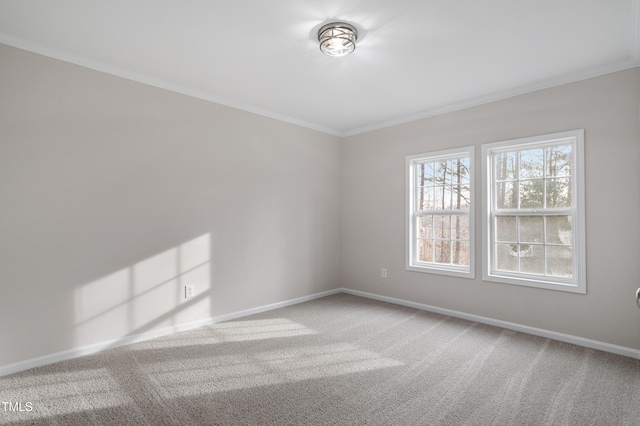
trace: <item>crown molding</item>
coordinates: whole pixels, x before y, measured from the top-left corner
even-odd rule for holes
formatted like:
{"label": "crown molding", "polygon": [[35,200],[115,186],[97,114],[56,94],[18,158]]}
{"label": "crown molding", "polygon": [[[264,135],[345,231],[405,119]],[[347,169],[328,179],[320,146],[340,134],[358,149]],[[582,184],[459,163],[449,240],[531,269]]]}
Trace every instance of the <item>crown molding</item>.
{"label": "crown molding", "polygon": [[457,103],[441,106],[418,113],[349,130],[339,130],[299,119],[244,103],[213,95],[209,93],[130,71],[77,55],[72,54],[18,37],[0,32],[0,43],[87,68],[144,84],[251,113],[334,136],[344,138],[387,128],[453,112],[533,92],[576,82],[640,66],[640,0],[632,0],[633,27],[632,32],[632,55],[625,60],[557,77],[470,99]]}
{"label": "crown molding", "polygon": [[0,32],[0,44],[3,44],[94,70],[140,83],[229,107],[280,121],[335,136],[343,137],[340,131],[261,108],[248,104],[213,95],[209,93],[166,81],[156,78],[127,70],[77,55],[72,54],[44,45]]}
{"label": "crown molding", "polygon": [[[623,61],[573,73],[559,77],[540,81],[532,84],[517,87],[509,90],[492,93],[487,95],[469,99],[458,103],[447,105],[424,111],[420,113],[359,128],[344,132],[340,136],[347,137],[395,126],[457,111],[506,99],[537,91],[560,86],[640,66],[640,58],[634,57]],[[636,0],[636,3],[640,3],[640,0]]]}

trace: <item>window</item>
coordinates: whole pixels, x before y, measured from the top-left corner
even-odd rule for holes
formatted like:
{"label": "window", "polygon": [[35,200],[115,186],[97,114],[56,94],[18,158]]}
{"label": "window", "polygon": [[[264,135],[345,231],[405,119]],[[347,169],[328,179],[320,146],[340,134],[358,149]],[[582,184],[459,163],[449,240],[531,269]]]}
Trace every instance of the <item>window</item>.
{"label": "window", "polygon": [[407,156],[407,270],[436,273],[470,278],[474,278],[474,264],[473,165],[474,147]]}
{"label": "window", "polygon": [[584,130],[578,130],[554,134],[482,145],[483,167],[483,241],[484,247],[483,276],[485,280],[575,292],[586,293],[585,267],[584,149]]}

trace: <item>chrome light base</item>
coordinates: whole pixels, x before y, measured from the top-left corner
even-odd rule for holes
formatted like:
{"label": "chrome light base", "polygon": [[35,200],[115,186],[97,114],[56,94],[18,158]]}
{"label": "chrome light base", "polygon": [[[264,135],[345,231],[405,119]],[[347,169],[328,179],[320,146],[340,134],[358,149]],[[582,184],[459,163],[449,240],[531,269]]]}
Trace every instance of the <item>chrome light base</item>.
{"label": "chrome light base", "polygon": [[340,22],[334,22],[322,26],[318,32],[318,39],[320,43],[320,49],[325,55],[336,57],[346,56],[355,50],[357,38],[357,31],[355,27],[349,24]]}

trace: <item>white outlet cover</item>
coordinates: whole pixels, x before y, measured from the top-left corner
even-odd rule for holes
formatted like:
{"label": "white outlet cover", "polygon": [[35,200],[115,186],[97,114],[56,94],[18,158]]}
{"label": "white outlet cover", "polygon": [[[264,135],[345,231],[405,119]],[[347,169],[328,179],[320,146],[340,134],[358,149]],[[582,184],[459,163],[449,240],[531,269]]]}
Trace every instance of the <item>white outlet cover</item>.
{"label": "white outlet cover", "polygon": [[195,286],[193,285],[185,285],[185,298],[190,298],[194,297],[195,293]]}

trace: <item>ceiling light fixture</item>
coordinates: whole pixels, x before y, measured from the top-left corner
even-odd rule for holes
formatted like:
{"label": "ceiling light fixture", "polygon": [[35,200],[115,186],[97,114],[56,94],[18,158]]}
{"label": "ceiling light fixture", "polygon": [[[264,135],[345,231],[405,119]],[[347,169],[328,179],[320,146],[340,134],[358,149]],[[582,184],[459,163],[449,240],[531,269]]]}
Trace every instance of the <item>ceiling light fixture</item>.
{"label": "ceiling light fixture", "polygon": [[355,44],[357,40],[357,31],[355,27],[349,24],[340,22],[334,22],[322,26],[318,32],[318,39],[320,43],[320,50],[326,55],[335,57],[346,56],[355,50]]}

